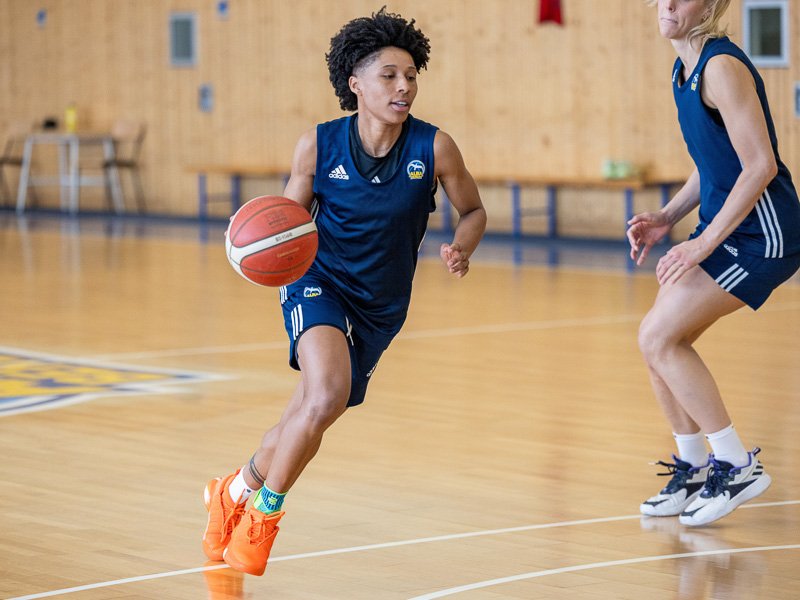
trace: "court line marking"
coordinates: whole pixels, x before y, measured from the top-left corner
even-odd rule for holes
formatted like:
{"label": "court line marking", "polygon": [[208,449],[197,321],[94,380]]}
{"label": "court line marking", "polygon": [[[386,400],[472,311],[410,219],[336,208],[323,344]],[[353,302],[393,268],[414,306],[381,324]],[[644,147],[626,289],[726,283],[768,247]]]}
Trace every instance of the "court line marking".
{"label": "court line marking", "polygon": [[[602,326],[641,321],[643,314],[628,314],[612,315],[511,323],[413,331],[400,331],[395,340],[404,340],[453,337],[465,335],[473,335],[503,333],[510,333],[576,327]],[[101,360],[106,361],[161,358],[211,354],[221,354],[256,351],[285,350],[288,342],[281,341],[231,345],[149,351],[88,356],[85,360]],[[800,302],[790,301],[776,303],[762,307],[761,312],[795,311],[800,309]]]}
{"label": "court line marking", "polygon": [[[452,337],[465,335],[486,334],[553,329],[562,328],[611,325],[642,320],[643,314],[628,314],[551,320],[500,324],[400,332],[395,340],[412,339],[422,339],[436,337]],[[166,350],[146,352],[124,353],[92,356],[88,359],[109,361],[118,360],[145,359],[203,354],[218,354],[265,350],[285,350],[289,342],[267,342],[259,343]]]}
{"label": "court line marking", "polygon": [[792,544],[794,545],[768,546],[702,551],[686,553],[635,558],[587,564],[533,572],[470,584],[439,591],[415,597],[409,600],[432,600],[464,592],[496,585],[545,576],[608,567],[675,559],[714,555],[719,555],[777,550],[787,550],[800,549],[800,544]]}
{"label": "court line marking", "polygon": [[271,350],[285,350],[289,342],[258,342],[254,343],[220,346],[172,349],[124,353],[108,354],[89,356],[89,360],[102,360],[107,361],[175,357],[210,354],[219,354]]}
{"label": "court line marking", "polygon": [[[398,541],[321,551],[270,558],[270,563],[362,551],[474,537],[580,525],[612,522],[644,518],[640,514],[623,516],[599,518],[505,528]],[[96,583],[5,599],[6,600],[34,600],[62,595],[69,593],[169,577],[198,573],[208,570],[230,568],[226,564],[207,567],[198,567]],[[762,508],[800,504],[799,500],[766,503],[746,504],[739,507],[738,511],[745,508]],[[705,554],[723,553],[730,552],[730,549],[719,551],[708,551],[688,554],[684,556],[697,556]],[[659,560],[661,557],[642,559],[626,559],[625,563],[647,560]],[[564,567],[575,570],[592,566]],[[666,558],[671,558],[684,555],[670,555]],[[423,600],[423,596],[412,600]],[[594,563],[595,566],[607,563]],[[536,573],[551,574],[545,571]],[[563,572],[557,569],[552,572]],[[767,548],[782,548],[776,546]]]}

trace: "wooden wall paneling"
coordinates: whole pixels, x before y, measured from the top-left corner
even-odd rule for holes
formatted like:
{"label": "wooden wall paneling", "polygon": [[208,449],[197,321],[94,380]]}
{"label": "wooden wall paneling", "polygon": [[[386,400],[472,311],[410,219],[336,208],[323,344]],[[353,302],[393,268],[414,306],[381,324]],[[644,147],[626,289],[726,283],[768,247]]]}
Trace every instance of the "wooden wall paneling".
{"label": "wooden wall paneling", "polygon": [[790,70],[792,85],[791,95],[793,99],[788,118],[792,123],[789,137],[781,143],[784,161],[790,158],[796,185],[800,178],[800,116],[795,116],[794,93],[794,84],[800,84],[800,44],[797,32],[800,32],[800,11],[796,6],[791,10],[792,18],[790,29],[794,36],[790,40],[792,57]]}
{"label": "wooden wall paneling", "polygon": [[[118,40],[123,53],[138,56],[139,60],[120,60],[119,86],[123,91],[119,113],[120,117],[139,119],[146,124],[147,130],[141,151],[140,160],[144,187],[151,211],[168,212],[162,208],[166,203],[164,179],[168,179],[161,164],[167,158],[162,150],[164,143],[164,127],[169,118],[169,108],[163,101],[164,91],[167,84],[167,25],[166,18],[155,2],[147,2],[140,11],[133,4],[125,4],[125,14],[118,18],[119,28],[130,26],[136,34]],[[124,84],[125,80],[136,82],[134,86]]]}
{"label": "wooden wall paneling", "polygon": [[[52,2],[43,2],[37,6],[27,3],[15,3],[10,6],[11,20],[9,24],[8,35],[13,48],[11,56],[15,62],[9,64],[11,86],[8,91],[10,95],[9,120],[22,119],[40,122],[48,115],[62,120],[64,107],[55,105],[54,99],[62,97],[59,65],[48,59],[49,49],[53,44],[53,39],[58,33],[59,14],[58,7]],[[37,167],[53,164],[55,155],[50,155],[46,152],[39,152],[35,158],[34,173]],[[53,196],[51,188],[40,188],[38,196],[42,204],[46,204],[51,196],[57,198],[57,191]],[[39,9],[47,10],[47,23],[43,29],[36,26],[36,14]]]}
{"label": "wooden wall paneling", "polygon": [[12,7],[10,3],[0,1],[0,57],[4,57],[0,61],[0,90],[6,90],[5,94],[0,92],[0,131],[5,131],[11,118],[12,102],[14,80],[12,78],[11,62],[14,55],[14,46],[11,33],[12,15]]}
{"label": "wooden wall paneling", "polygon": [[614,95],[619,73],[619,57],[612,61],[610,47],[614,42],[613,36],[601,35],[581,34],[585,29],[597,27],[601,31],[613,31],[613,17],[618,9],[610,5],[600,8],[596,3],[591,5],[582,2],[578,14],[570,17],[571,45],[576,67],[563,80],[567,93],[575,98],[575,110],[573,117],[578,127],[579,135],[576,139],[566,141],[567,145],[573,149],[574,164],[570,165],[569,172],[581,177],[597,176],[600,172],[602,157],[608,155],[615,136],[609,122],[615,107]]}
{"label": "wooden wall paneling", "polygon": [[800,31],[800,8],[791,2],[789,7],[790,25],[790,64],[788,68],[765,69],[761,70],[765,83],[779,143],[779,150],[782,159],[793,173],[796,184],[800,175],[800,120],[794,115],[794,83],[800,81],[800,43],[796,32]]}
{"label": "wooden wall paneling", "polygon": [[417,24],[430,39],[431,51],[428,66],[419,75],[419,90],[413,111],[417,117],[435,124],[452,136],[461,149],[468,166],[475,168],[475,161],[467,150],[470,145],[468,141],[470,123],[467,117],[467,107],[471,101],[468,92],[468,81],[472,78],[478,79],[481,75],[476,72],[477,68],[464,58],[464,51],[469,41],[475,38],[475,34],[467,25],[462,3],[448,2],[436,6],[436,13],[425,11],[418,15],[407,14],[409,18],[417,18]]}
{"label": "wooden wall paneling", "polygon": [[[214,3],[203,0],[81,0],[43,0],[35,5],[22,0],[0,2],[0,126],[12,118],[62,117],[67,101],[76,100],[81,125],[104,130],[119,116],[141,118],[149,127],[142,158],[145,189],[153,211],[176,214],[194,214],[197,200],[196,176],[186,171],[189,165],[208,162],[241,162],[288,168],[298,135],[316,123],[343,115],[330,85],[324,57],[330,39],[347,20],[373,12],[378,7],[364,0],[342,2],[242,0],[232,4],[228,20],[217,19]],[[693,168],[679,130],[669,84],[669,71],[675,56],[670,43],[659,36],[654,9],[639,1],[605,0],[601,10],[596,0],[563,0],[565,26],[538,23],[537,5],[527,0],[429,2],[398,0],[387,8],[417,21],[433,43],[430,68],[420,76],[420,94],[413,113],[447,130],[458,143],[471,170],[479,177],[534,176],[597,177],[604,157],[633,160],[658,178],[685,178]],[[785,161],[796,175],[800,170],[800,121],[793,116],[793,83],[800,79],[800,45],[793,43],[791,68],[763,70]],[[172,11],[198,12],[201,56],[195,69],[177,69],[168,66],[167,18]],[[203,82],[214,85],[214,111],[208,115],[198,110],[198,88]],[[741,42],[741,0],[734,0],[727,16],[735,41]],[[48,10],[47,27],[37,29],[34,16],[39,8]],[[55,188],[41,191],[45,204],[58,203]],[[800,11],[791,10],[792,31],[800,31]],[[616,228],[616,205],[606,218]],[[499,206],[501,220],[508,206]]]}
{"label": "wooden wall paneling", "polygon": [[[795,180],[800,182],[800,117],[795,115],[794,105],[791,111],[792,124],[790,139],[785,142],[788,144],[794,168]],[[791,25],[791,31],[795,33],[791,43],[792,55],[791,78],[794,84],[800,83],[800,44],[797,40],[797,32],[800,32],[800,11],[794,9],[791,14],[793,14],[793,19]],[[794,88],[791,95],[794,99]]]}
{"label": "wooden wall paneling", "polygon": [[[269,159],[289,168],[294,147],[301,133],[321,122],[337,118],[346,114],[341,109],[330,83],[325,56],[329,49],[330,40],[347,20],[374,12],[376,7],[365,8],[368,3],[361,1],[361,8],[354,8],[352,1],[339,8],[339,3],[303,3],[296,8],[282,3],[282,9],[273,16],[274,39],[268,49],[277,60],[272,63],[277,67],[272,78],[273,86],[269,96],[276,95],[267,118],[270,125],[270,137],[268,141]],[[294,23],[292,28],[286,23]]]}
{"label": "wooden wall paneling", "polygon": [[[232,139],[228,140],[228,152],[233,162],[249,162],[256,156],[261,161],[273,163],[275,158],[267,156],[270,150],[266,142],[264,132],[267,127],[273,95],[278,90],[270,78],[283,58],[274,55],[269,46],[270,41],[274,38],[274,17],[268,7],[268,2],[257,5],[249,4],[237,9],[236,20],[229,23],[219,22],[220,25],[228,25],[228,42],[236,52],[231,52],[233,63],[219,64],[215,73],[228,73],[228,99],[225,127]],[[256,28],[251,35],[243,36],[237,39],[237,31],[245,30],[247,23],[255,24]],[[245,73],[245,77],[231,77],[236,72]],[[223,135],[226,131],[220,131],[219,136]],[[219,98],[223,98],[221,89]],[[244,117],[237,119],[237,114]]]}
{"label": "wooden wall paneling", "polygon": [[[624,60],[621,71],[623,96],[626,100],[623,117],[618,131],[622,138],[622,148],[619,158],[632,161],[649,176],[686,178],[691,170],[688,160],[669,161],[670,156],[680,157],[686,152],[678,124],[670,83],[670,73],[675,57],[671,44],[660,36],[657,28],[656,11],[642,2],[635,5],[635,10],[624,11],[619,50]],[[670,162],[676,163],[669,172],[665,172],[664,167],[670,168]]]}

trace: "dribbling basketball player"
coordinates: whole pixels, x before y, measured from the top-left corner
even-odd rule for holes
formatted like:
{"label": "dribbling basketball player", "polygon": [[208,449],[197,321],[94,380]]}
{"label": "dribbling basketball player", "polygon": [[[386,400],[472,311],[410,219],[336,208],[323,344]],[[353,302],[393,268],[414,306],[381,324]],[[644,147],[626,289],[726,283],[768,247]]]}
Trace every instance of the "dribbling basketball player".
{"label": "dribbling basketball player", "polygon": [[[205,495],[210,518],[203,539],[204,552],[211,560],[224,560],[235,569],[259,576],[264,571],[281,516],[284,497],[317,451],[324,433],[348,408],[362,403],[370,377],[383,353],[402,326],[407,314],[418,250],[424,236],[436,186],[441,183],[459,216],[452,243],[441,245],[440,256],[450,273],[459,278],[468,274],[470,258],[485,231],[486,216],[475,182],[466,168],[459,149],[449,135],[409,114],[417,92],[417,76],[429,59],[429,40],[410,22],[383,9],[374,15],[349,21],[332,40],[327,60],[330,78],[342,109],[356,114],[319,125],[301,136],[294,153],[291,175],[283,194],[307,208],[315,216],[320,244],[315,262],[299,281],[281,289],[281,301],[290,343],[290,365],[301,372],[299,383],[278,424],[266,432],[257,451],[239,472],[209,482]],[[245,511],[245,501],[255,494],[251,509]]]}

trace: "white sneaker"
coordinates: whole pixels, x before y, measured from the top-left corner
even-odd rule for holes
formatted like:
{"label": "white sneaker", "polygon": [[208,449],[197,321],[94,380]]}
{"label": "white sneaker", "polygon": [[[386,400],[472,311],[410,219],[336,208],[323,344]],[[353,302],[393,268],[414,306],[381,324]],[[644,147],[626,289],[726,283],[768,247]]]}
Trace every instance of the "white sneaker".
{"label": "white sneaker", "polygon": [[770,476],[764,472],[763,466],[755,456],[760,452],[760,448],[756,448],[750,453],[748,466],[735,467],[729,463],[711,458],[712,468],[705,486],[700,494],[678,518],[682,524],[695,526],[710,523],[730,513],[741,504],[758,496],[768,488],[771,482]]}
{"label": "white sneaker", "polygon": [[673,454],[674,464],[659,461],[653,464],[666,466],[669,472],[657,474],[661,476],[672,475],[672,479],[663,490],[640,505],[640,512],[647,516],[672,516],[681,514],[700,494],[706,482],[711,465],[711,461],[701,467],[693,467],[690,463],[680,460]]}

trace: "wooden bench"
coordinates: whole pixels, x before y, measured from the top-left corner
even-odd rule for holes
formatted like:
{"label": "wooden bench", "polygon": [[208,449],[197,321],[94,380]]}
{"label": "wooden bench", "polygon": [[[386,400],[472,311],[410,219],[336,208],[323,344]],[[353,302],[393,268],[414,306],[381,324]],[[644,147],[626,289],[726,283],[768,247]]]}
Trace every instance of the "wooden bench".
{"label": "wooden bench", "polygon": [[[607,190],[622,192],[625,211],[625,224],[634,216],[634,194],[648,187],[660,187],[662,207],[670,200],[672,188],[683,181],[639,178],[625,179],[580,179],[556,177],[524,177],[504,178],[476,176],[475,181],[480,186],[502,186],[508,188],[510,195],[512,226],[512,236],[518,240],[523,234],[522,223],[523,217],[534,215],[546,216],[547,222],[547,237],[558,238],[558,227],[557,206],[559,189]],[[230,178],[230,193],[220,197],[230,202],[231,215],[241,206],[241,182],[244,177],[266,177],[283,179],[284,185],[288,181],[289,173],[282,169],[257,165],[227,164],[189,166],[187,170],[198,175],[198,212],[200,219],[207,219],[210,197],[207,190],[207,175],[221,175]],[[523,207],[520,192],[525,187],[545,188],[546,194],[545,207]],[[451,205],[440,185],[442,221],[442,230],[447,233],[453,232],[455,216]]]}
{"label": "wooden bench", "polygon": [[[282,178],[285,186],[290,174],[285,170],[259,165],[227,164],[229,165],[215,164],[213,165],[193,165],[188,167],[187,171],[197,174],[198,180],[198,215],[201,220],[208,219],[208,203],[219,197],[230,202],[231,214],[235,213],[241,205],[241,183],[243,178],[249,177]],[[221,175],[230,179],[230,189],[228,194],[213,196],[208,195],[207,179],[208,175]]]}
{"label": "wooden bench", "polygon": [[[558,219],[557,214],[558,190],[566,188],[571,189],[620,191],[623,195],[626,224],[634,215],[634,203],[635,193],[648,187],[660,187],[662,207],[669,202],[674,185],[682,185],[684,181],[637,178],[627,179],[582,179],[551,177],[532,177],[500,178],[476,176],[475,181],[480,186],[501,186],[509,188],[512,225],[512,236],[518,240],[523,234],[522,221],[523,217],[535,215],[545,216],[547,220],[547,236],[553,238],[558,237]],[[523,207],[521,197],[521,190],[526,187],[545,188],[546,194],[545,207]],[[452,231],[454,218],[450,204],[446,201],[441,203],[443,215],[442,226],[445,231]]]}

